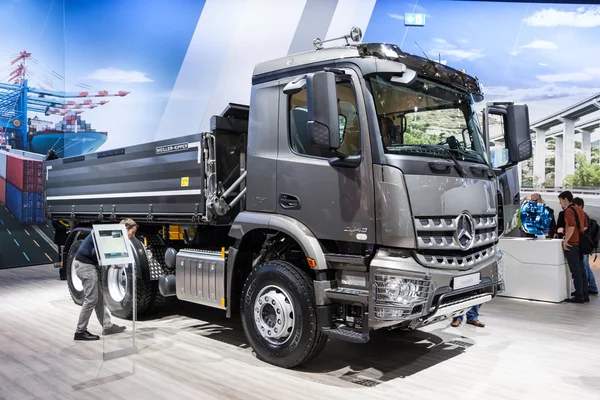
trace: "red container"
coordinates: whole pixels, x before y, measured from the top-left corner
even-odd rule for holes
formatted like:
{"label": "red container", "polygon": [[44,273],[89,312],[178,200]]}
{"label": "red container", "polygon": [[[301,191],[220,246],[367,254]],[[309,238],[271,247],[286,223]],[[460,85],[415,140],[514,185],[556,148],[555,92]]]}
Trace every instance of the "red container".
{"label": "red container", "polygon": [[6,181],[4,178],[0,177],[0,203],[3,203],[1,204],[6,205]]}
{"label": "red container", "polygon": [[7,181],[23,192],[30,192],[34,193],[38,192],[42,192],[43,186],[43,165],[41,161],[14,155],[12,155],[7,158]]}

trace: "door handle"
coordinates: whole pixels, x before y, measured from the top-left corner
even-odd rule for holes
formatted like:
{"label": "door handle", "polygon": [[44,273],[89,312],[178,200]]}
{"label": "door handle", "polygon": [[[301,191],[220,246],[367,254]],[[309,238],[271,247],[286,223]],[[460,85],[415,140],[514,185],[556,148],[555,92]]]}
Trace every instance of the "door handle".
{"label": "door handle", "polygon": [[280,194],[279,199],[279,203],[281,207],[287,210],[297,210],[301,209],[301,207],[299,198],[293,195],[287,194]]}

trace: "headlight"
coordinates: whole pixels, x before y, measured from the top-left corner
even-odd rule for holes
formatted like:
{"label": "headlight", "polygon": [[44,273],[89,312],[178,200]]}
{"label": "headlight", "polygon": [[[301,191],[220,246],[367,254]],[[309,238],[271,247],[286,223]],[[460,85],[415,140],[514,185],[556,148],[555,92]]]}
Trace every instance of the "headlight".
{"label": "headlight", "polygon": [[375,273],[374,300],[378,303],[395,303],[396,306],[410,306],[425,302],[427,299],[431,284],[430,280],[404,277],[389,274],[379,273]]}
{"label": "headlight", "polygon": [[389,277],[384,280],[385,293],[387,297],[390,301],[407,304],[414,299],[416,292],[416,287],[414,283],[405,280],[401,278]]}
{"label": "headlight", "polygon": [[424,275],[418,276],[404,276],[393,273],[398,271],[379,269],[374,272],[374,276],[372,297],[374,302],[373,315],[377,320],[386,321],[400,321],[409,318],[413,312],[419,313],[423,310],[418,308],[415,312],[415,307],[419,307],[426,303],[430,292],[434,290],[434,286],[429,276]]}

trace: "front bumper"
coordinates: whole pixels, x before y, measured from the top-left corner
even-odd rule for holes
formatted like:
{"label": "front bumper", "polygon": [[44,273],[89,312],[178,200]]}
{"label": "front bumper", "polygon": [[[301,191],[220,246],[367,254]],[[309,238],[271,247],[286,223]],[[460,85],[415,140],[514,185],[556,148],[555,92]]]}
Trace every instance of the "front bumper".
{"label": "front bumper", "polygon": [[[465,314],[472,306],[490,301],[503,288],[503,264],[500,251],[495,251],[494,256],[487,259],[467,271],[461,271],[439,268],[428,268],[421,265],[408,253],[382,249],[377,252],[370,265],[369,280],[371,284],[368,308],[369,312],[369,329],[379,329],[404,324],[413,329]],[[392,279],[399,280],[404,285],[405,293],[411,294],[397,301],[390,299],[386,284]],[[468,280],[456,288],[453,283],[470,276],[474,277],[472,283]],[[393,287],[399,285],[394,282]],[[406,289],[407,284],[410,288]]]}

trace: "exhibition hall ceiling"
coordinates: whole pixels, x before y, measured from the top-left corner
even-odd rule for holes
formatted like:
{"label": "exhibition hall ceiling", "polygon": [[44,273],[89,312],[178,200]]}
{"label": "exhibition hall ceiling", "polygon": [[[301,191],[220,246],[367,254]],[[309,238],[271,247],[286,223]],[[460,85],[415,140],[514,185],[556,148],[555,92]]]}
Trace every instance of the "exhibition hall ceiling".
{"label": "exhibition hall ceiling", "polygon": [[[600,6],[579,4],[405,0],[132,0],[79,1],[75,0],[0,0],[3,31],[0,47],[0,83],[8,83],[14,66],[10,64],[23,50],[33,54],[27,62],[29,85],[62,92],[129,91],[128,96],[110,98],[108,103],[85,111],[82,116],[92,127],[109,134],[102,150],[183,135],[208,129],[211,115],[220,113],[229,102],[248,103],[252,70],[258,62],[312,49],[314,37],[331,38],[345,34],[355,24],[364,31],[363,41],[396,43],[404,50],[446,63],[477,76],[483,84],[487,100],[513,100],[529,103],[532,122],[600,92]],[[404,19],[405,13],[425,14],[425,26],[406,28]],[[57,123],[61,116],[39,116]]]}

